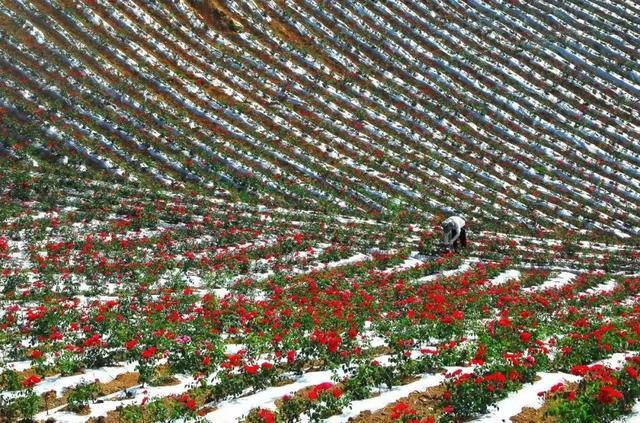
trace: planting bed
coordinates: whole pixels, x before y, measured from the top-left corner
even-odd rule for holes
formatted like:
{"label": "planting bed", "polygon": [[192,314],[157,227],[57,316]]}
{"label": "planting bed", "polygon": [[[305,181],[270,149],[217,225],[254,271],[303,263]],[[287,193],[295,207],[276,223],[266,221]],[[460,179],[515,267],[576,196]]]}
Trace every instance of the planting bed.
{"label": "planting bed", "polygon": [[[9,0],[0,3],[0,421],[111,422],[199,421],[260,423],[301,422],[640,422],[640,248],[640,49],[640,7],[632,1],[590,0],[389,0],[385,1],[235,0],[109,1]],[[470,242],[459,254],[439,251],[440,223],[453,212],[466,218]]]}
{"label": "planting bed", "polygon": [[422,225],[237,203],[221,194],[219,198],[122,186],[107,178],[91,180],[31,173],[28,185],[20,185],[16,167],[4,192],[7,215],[1,230],[0,399],[3,418],[66,421],[158,421],[196,419],[218,422],[323,421],[340,422],[509,420],[583,421],[580,416],[595,415],[602,421],[632,416],[640,391],[636,350],[640,334],[640,278],[630,273],[637,251],[632,245],[549,239],[543,235],[505,240],[502,233],[480,233],[461,254],[434,254],[434,222],[424,221]]}

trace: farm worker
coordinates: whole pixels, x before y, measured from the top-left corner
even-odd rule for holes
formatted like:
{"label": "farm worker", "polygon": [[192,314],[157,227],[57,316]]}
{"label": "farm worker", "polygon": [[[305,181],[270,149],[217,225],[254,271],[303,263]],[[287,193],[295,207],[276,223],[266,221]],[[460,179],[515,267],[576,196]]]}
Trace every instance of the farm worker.
{"label": "farm worker", "polygon": [[455,215],[448,218],[442,223],[444,244],[448,247],[453,247],[456,251],[460,247],[466,247],[466,239],[465,220],[459,216]]}

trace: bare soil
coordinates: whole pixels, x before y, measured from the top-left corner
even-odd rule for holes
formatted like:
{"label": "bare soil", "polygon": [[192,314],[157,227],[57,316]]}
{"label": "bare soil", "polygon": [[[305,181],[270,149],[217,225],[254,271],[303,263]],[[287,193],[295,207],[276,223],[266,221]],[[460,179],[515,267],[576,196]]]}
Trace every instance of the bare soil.
{"label": "bare soil", "polygon": [[416,410],[419,416],[436,416],[442,413],[439,406],[442,396],[445,391],[444,385],[439,385],[429,388],[424,391],[417,391],[375,412],[368,411],[362,412],[359,416],[349,421],[361,423],[390,423],[394,421],[390,418],[394,407],[398,402],[405,402],[412,408]]}
{"label": "bare soil", "polygon": [[192,7],[201,19],[205,22],[213,29],[223,33],[236,32],[242,29],[242,25],[234,16],[223,0],[187,0],[187,4]]}
{"label": "bare soil", "polygon": [[[547,399],[540,408],[536,409],[530,407],[526,407],[518,414],[511,417],[511,421],[515,423],[559,423],[560,421],[558,417],[548,415],[548,411],[553,405],[555,401],[552,399]],[[572,383],[566,385],[565,389],[571,390],[576,388],[578,384]]]}

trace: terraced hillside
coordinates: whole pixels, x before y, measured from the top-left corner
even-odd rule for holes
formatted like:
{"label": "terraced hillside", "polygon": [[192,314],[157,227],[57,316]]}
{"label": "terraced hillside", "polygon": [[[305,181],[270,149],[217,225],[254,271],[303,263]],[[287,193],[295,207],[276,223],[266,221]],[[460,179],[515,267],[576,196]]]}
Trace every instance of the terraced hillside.
{"label": "terraced hillside", "polygon": [[[621,422],[640,422],[640,103],[640,6],[631,0],[444,0],[320,1],[303,0],[0,0],[0,421],[105,423],[162,422],[264,423]],[[469,245],[457,253],[440,250],[440,222],[455,211],[468,221]]]}
{"label": "terraced hillside", "polygon": [[493,421],[536,422],[637,421],[640,411],[640,360],[636,351],[640,338],[640,279],[637,273],[640,251],[629,244],[587,242],[579,238],[515,237],[493,232],[473,232],[469,247],[459,254],[427,255],[439,237],[435,227],[240,203],[227,196],[189,195],[125,184],[107,175],[91,179],[42,164],[37,171],[16,165],[2,171],[3,224],[0,228],[0,421],[94,422],[141,422],[194,421],[259,423],[310,421],[408,422]]}
{"label": "terraced hillside", "polygon": [[56,161],[75,170],[91,167],[132,180],[177,187],[222,188],[244,198],[305,209],[379,215],[395,207],[429,216],[456,211],[479,223],[509,225],[518,228],[589,230],[627,236],[639,234],[640,166],[640,117],[639,6],[633,1],[413,1],[409,0],[313,2],[308,0],[272,1],[183,0],[160,2],[143,1],[6,0],[0,3],[0,38],[2,150],[11,157]]}

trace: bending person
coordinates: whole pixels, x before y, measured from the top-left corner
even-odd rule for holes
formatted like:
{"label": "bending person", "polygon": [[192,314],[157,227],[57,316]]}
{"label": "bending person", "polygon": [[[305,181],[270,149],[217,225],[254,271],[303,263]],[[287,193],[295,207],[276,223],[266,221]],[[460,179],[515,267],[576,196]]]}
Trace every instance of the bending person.
{"label": "bending person", "polygon": [[467,244],[466,239],[465,220],[459,216],[451,216],[442,223],[444,244],[449,248],[453,247],[453,249],[457,251],[460,247],[464,248]]}

